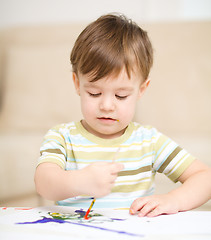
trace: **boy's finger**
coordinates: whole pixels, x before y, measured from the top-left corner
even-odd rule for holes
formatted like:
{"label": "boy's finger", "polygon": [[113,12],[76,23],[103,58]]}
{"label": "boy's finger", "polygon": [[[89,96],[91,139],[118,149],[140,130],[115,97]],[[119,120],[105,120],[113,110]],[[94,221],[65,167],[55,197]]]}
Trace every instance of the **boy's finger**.
{"label": "boy's finger", "polygon": [[162,208],[157,207],[156,208],[151,211],[151,212],[147,214],[147,217],[154,217],[162,214],[164,212],[160,209]]}
{"label": "boy's finger", "polygon": [[146,198],[141,198],[143,197],[139,198],[138,198],[132,202],[134,203],[131,204],[130,211],[129,209],[130,214],[134,214],[138,211],[143,208],[143,207],[146,203],[146,201],[147,203]]}
{"label": "boy's finger", "polygon": [[111,164],[111,173],[114,174],[115,174],[124,169],[124,165],[122,163],[118,163],[114,162],[112,163]]}
{"label": "boy's finger", "polygon": [[147,202],[142,208],[140,211],[140,213],[138,215],[141,217],[148,215],[149,213],[153,211],[156,207],[155,203],[151,202]]}

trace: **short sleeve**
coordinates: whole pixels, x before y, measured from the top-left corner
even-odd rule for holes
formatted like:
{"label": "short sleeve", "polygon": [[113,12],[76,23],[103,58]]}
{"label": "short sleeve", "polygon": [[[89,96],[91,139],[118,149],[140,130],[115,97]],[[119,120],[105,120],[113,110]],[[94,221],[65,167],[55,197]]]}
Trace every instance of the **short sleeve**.
{"label": "short sleeve", "polygon": [[154,147],[155,152],[155,156],[153,166],[154,171],[161,173],[163,173],[174,182],[177,182],[180,176],[190,165],[195,159],[195,157],[193,156],[175,142],[169,138],[162,134],[158,132],[157,134],[158,134],[157,140]]}
{"label": "short sleeve", "polygon": [[60,131],[60,126],[57,126],[49,130],[45,136],[40,149],[40,156],[38,160],[38,165],[45,162],[49,162],[54,163],[58,165],[63,169],[65,169],[66,159],[66,146],[65,139],[61,132]]}

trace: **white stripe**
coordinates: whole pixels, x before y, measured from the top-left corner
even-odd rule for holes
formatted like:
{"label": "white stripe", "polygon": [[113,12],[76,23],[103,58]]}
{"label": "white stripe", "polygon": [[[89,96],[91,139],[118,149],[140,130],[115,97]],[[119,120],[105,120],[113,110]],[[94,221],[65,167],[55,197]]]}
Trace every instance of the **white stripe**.
{"label": "white stripe", "polygon": [[140,160],[136,160],[136,159],[134,160],[130,159],[126,161],[128,162],[121,161],[121,159],[117,160],[120,162],[124,163],[125,171],[127,170],[131,170],[138,169],[141,167],[143,167],[151,165],[152,161],[152,159],[155,157],[152,155],[147,157],[146,157]]}
{"label": "white stripe", "polygon": [[[190,155],[184,150],[180,152],[182,154],[177,154],[181,156],[177,156],[173,159],[175,160],[171,162],[171,163],[168,169],[167,170],[166,168],[164,173],[168,173],[169,174],[165,175],[168,176],[170,175],[177,170]],[[178,162],[177,161],[178,159],[176,158],[181,158],[179,159],[184,158],[179,162],[179,164],[177,164]],[[175,166],[172,166],[173,164],[174,161],[174,165],[176,165],[174,169],[173,167]],[[168,172],[170,168],[171,169],[172,169],[169,173]],[[188,154],[186,155],[185,157],[185,154]]]}
{"label": "white stripe", "polygon": [[50,136],[62,138],[60,133],[52,130],[49,130],[47,134],[46,133],[45,137],[50,137]]}
{"label": "white stripe", "polygon": [[157,158],[155,163],[154,164],[154,169],[158,169],[160,167],[161,163],[165,162],[165,161],[169,155],[170,152],[171,154],[178,145],[174,142],[170,142],[167,146],[165,146],[158,158]]}
{"label": "white stripe", "polygon": [[[103,147],[105,148],[95,146],[94,148],[93,145],[87,145],[86,147],[82,146],[78,146],[73,144],[71,144],[75,152],[79,151],[88,152],[114,152],[114,153],[116,152],[116,148],[112,147]],[[151,146],[151,143],[149,142],[144,142],[143,144],[141,143],[137,145],[130,145],[132,146],[127,145],[123,145],[119,146],[121,147],[120,152],[125,152],[137,150],[141,150],[143,147],[147,147]],[[72,150],[71,146],[68,143],[67,148],[68,149]]]}
{"label": "white stripe", "polygon": [[39,158],[40,160],[41,161],[49,158],[53,158],[57,160],[62,163],[63,166],[65,166],[65,160],[64,160],[60,158],[56,156],[58,155],[53,155],[45,154],[47,155],[43,155]]}
{"label": "white stripe", "polygon": [[151,182],[151,175],[149,176],[144,177],[146,176],[144,176],[142,180],[142,178],[136,179],[127,179],[124,181],[120,181],[122,180],[117,179],[115,183],[115,187],[118,186],[129,185],[133,185],[141,183]]}
{"label": "white stripe", "polygon": [[66,156],[66,152],[64,148],[60,145],[54,142],[50,142],[45,144],[39,149],[42,151],[47,151],[49,148],[49,150],[53,150],[57,149],[61,150],[61,151],[64,155],[65,156]]}

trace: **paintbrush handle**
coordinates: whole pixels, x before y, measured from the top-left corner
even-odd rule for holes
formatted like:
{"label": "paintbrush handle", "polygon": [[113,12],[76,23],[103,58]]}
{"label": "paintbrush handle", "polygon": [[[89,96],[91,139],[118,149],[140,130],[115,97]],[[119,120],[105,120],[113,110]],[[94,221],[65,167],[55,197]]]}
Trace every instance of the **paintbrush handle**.
{"label": "paintbrush handle", "polygon": [[115,161],[120,150],[120,148],[119,146],[113,157],[112,162],[114,162]]}
{"label": "paintbrush handle", "polygon": [[88,215],[90,212],[96,200],[95,198],[94,198],[91,203],[89,208],[86,213],[84,217],[84,219],[88,219]]}

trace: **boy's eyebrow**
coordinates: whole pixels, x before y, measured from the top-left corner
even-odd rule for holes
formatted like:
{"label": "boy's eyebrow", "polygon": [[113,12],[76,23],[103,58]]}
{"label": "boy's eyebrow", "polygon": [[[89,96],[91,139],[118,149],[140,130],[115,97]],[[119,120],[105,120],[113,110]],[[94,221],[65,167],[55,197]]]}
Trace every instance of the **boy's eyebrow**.
{"label": "boy's eyebrow", "polygon": [[[114,89],[117,91],[127,91],[131,92],[135,89],[134,88],[130,86],[125,86],[127,87],[121,87]],[[97,88],[95,89],[101,88],[99,86],[91,82],[86,82],[88,83],[84,83],[84,87],[87,88],[91,88],[89,87],[93,88]]]}
{"label": "boy's eyebrow", "polygon": [[99,87],[95,84],[91,82],[86,82],[88,83],[84,83],[84,87],[93,87],[97,88]]}
{"label": "boy's eyebrow", "polygon": [[121,87],[116,90],[120,91],[133,91],[135,89],[132,87]]}

